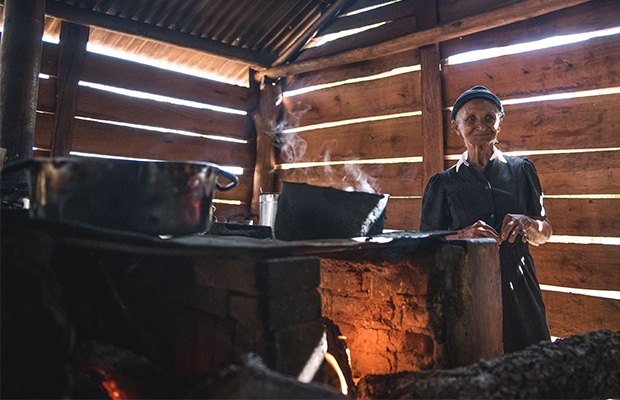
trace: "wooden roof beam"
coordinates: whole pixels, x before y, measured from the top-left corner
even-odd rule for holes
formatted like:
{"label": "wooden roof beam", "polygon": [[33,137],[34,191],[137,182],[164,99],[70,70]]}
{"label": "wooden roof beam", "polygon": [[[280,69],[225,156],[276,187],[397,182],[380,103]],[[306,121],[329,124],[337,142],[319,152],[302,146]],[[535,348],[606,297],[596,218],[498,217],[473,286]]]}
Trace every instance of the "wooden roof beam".
{"label": "wooden roof beam", "polygon": [[229,45],[224,44],[195,36],[143,23],[83,9],[76,6],[70,6],[50,0],[46,0],[45,11],[47,15],[80,25],[97,27],[157,41],[203,52],[228,59],[248,64],[255,68],[265,68],[271,65],[274,60],[275,56]]}
{"label": "wooden roof beam", "polygon": [[297,55],[298,51],[321,29],[340,13],[340,11],[350,4],[353,0],[338,0],[333,4],[332,4],[326,12],[322,14],[316,22],[308,29],[304,32],[300,38],[287,49],[283,53],[280,57],[274,61],[273,65],[277,66],[288,62],[290,58]]}
{"label": "wooden roof beam", "polygon": [[524,0],[504,7],[436,26],[432,28],[410,34],[381,43],[332,55],[257,71],[255,78],[260,80],[265,76],[272,78],[277,78],[299,74],[331,67],[369,60],[445,41],[514,23],[581,4],[591,0]]}

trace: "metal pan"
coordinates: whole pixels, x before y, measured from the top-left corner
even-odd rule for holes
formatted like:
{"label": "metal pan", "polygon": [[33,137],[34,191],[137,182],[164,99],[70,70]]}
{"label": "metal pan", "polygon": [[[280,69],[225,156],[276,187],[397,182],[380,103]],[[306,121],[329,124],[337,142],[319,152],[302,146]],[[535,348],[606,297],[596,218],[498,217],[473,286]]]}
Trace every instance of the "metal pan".
{"label": "metal pan", "polygon": [[[44,158],[21,161],[6,165],[2,170],[2,181],[16,174],[24,174],[28,184],[29,214],[31,218],[63,222],[75,222],[101,227],[158,235],[176,235],[208,232],[212,222],[212,202],[215,189],[222,191],[230,190],[238,184],[238,177],[221,169],[217,165],[205,162],[181,161],[144,161],[75,157]],[[217,180],[221,176],[230,181],[222,186]]]}

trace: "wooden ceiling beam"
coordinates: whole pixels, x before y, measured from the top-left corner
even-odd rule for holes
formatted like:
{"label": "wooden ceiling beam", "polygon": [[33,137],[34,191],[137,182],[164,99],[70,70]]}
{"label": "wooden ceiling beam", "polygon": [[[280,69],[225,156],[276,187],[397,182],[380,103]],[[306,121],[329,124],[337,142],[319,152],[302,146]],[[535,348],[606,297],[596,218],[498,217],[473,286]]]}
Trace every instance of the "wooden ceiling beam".
{"label": "wooden ceiling beam", "polygon": [[297,54],[298,51],[321,29],[340,13],[340,11],[350,4],[353,0],[336,0],[336,2],[329,7],[310,28],[305,31],[291,46],[283,52],[283,54],[274,61],[273,65],[277,66],[288,62],[290,58]]}
{"label": "wooden ceiling beam", "polygon": [[445,41],[514,23],[585,3],[591,0],[524,0],[504,7],[436,26],[432,28],[410,34],[381,43],[340,53],[330,56],[322,57],[256,71],[255,78],[259,80],[266,76],[274,79],[347,64],[369,60]]}
{"label": "wooden ceiling beam", "polygon": [[45,11],[47,15],[73,23],[86,26],[91,26],[137,36],[202,52],[227,59],[249,64],[250,67],[259,68],[265,68],[273,64],[275,56],[229,45],[187,34],[136,21],[129,20],[68,5],[49,0],[45,2]]}

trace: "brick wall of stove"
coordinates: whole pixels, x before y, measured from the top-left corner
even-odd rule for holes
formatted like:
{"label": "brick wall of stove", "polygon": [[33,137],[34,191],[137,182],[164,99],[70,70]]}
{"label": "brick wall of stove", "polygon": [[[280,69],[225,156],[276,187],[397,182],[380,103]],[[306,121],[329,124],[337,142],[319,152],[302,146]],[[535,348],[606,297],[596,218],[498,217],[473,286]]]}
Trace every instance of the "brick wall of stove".
{"label": "brick wall of stove", "polygon": [[319,258],[309,257],[297,257],[261,260],[251,258],[235,257],[237,258],[199,259],[194,261],[195,285],[186,292],[183,302],[187,307],[178,317],[175,344],[174,370],[183,375],[195,375],[210,372],[234,362],[239,355],[250,351],[258,354],[269,368],[294,376],[299,374],[323,335],[323,325],[318,290],[320,271]]}
{"label": "brick wall of stove", "polygon": [[233,257],[216,259],[198,258],[193,261],[194,283],[181,297],[185,307],[176,320],[176,337],[174,345],[174,368],[178,373],[192,375],[210,372],[234,362],[241,353],[253,352],[262,357],[268,367],[293,376],[299,374],[323,334],[323,317],[327,317],[339,327],[351,352],[352,371],[355,378],[368,375],[456,367],[499,356],[502,352],[501,327],[501,292],[497,246],[490,240],[464,240],[456,242],[431,241],[420,247],[388,248],[369,253],[343,252],[336,258],[294,257],[275,259]]}
{"label": "brick wall of stove", "polygon": [[380,374],[454,367],[476,362],[483,358],[492,358],[502,354],[501,311],[501,292],[497,246],[489,241],[468,240],[449,243],[440,243],[415,250],[383,251],[361,261],[359,257],[321,260],[321,281],[319,291],[321,295],[323,314],[332,320],[346,337],[351,354],[352,371],[355,378],[370,374]]}

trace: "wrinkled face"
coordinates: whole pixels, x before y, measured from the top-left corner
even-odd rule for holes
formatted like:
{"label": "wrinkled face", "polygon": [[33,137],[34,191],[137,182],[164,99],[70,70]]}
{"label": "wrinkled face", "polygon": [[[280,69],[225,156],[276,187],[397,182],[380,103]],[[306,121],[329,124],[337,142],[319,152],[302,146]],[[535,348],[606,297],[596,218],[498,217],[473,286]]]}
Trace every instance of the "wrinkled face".
{"label": "wrinkled face", "polygon": [[466,146],[479,146],[489,144],[493,144],[497,141],[497,137],[500,130],[501,122],[503,117],[496,105],[488,100],[479,98],[471,100],[463,105],[456,115],[455,121],[452,122],[454,129],[464,138]]}

